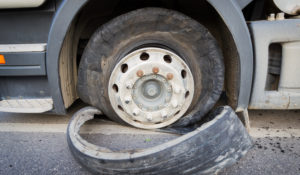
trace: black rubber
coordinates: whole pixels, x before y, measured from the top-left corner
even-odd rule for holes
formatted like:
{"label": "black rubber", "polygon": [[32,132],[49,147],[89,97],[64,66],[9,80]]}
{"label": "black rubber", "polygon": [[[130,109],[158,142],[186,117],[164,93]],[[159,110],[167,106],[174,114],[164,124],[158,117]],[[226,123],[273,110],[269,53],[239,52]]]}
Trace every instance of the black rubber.
{"label": "black rubber", "polygon": [[77,90],[80,98],[85,102],[96,107],[102,111],[109,117],[116,121],[123,122],[114,111],[109,101],[108,92],[108,82],[113,69],[120,59],[132,51],[145,46],[157,47],[161,47],[172,50],[184,59],[192,71],[195,83],[195,91],[192,103],[190,107],[183,118],[179,119],[175,124],[177,126],[185,126],[200,120],[215,104],[219,98],[223,88],[224,78],[224,67],[223,58],[219,46],[214,38],[205,27],[194,20],[178,12],[170,10],[158,8],[144,8],[127,13],[112,20],[98,29],[92,36],[84,51],[80,64],[79,69]]}
{"label": "black rubber", "polygon": [[90,107],[85,108],[74,114],[69,124],[67,134],[67,139],[70,150],[76,160],[93,173],[110,175],[115,174],[134,174],[138,175],[143,174],[157,174],[161,175],[184,174],[214,174],[223,168],[233,164],[246,154],[248,150],[252,147],[252,141],[243,125],[234,112],[229,106],[221,107],[214,111],[211,116],[211,120],[205,123],[192,132],[165,143],[150,148],[139,150],[133,150],[114,152],[106,148],[90,145],[81,138],[75,137],[75,127],[84,118],[92,119],[94,113],[97,113],[97,109]]}

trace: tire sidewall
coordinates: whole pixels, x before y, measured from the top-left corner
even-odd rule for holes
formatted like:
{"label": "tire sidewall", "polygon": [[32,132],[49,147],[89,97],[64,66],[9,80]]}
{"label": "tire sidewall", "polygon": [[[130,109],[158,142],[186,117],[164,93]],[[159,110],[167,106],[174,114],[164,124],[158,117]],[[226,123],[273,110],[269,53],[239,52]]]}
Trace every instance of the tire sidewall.
{"label": "tire sidewall", "polygon": [[[113,109],[110,102],[108,94],[109,87],[108,87],[110,76],[116,64],[125,56],[129,53],[143,46],[154,46],[166,48],[178,54],[188,65],[193,75],[194,81],[194,95],[192,103],[187,112],[188,114],[196,105],[201,110],[202,116],[210,110],[218,99],[223,88],[224,72],[223,59],[216,41],[204,26],[184,15],[175,11],[157,8],[144,8],[123,15],[116,18],[104,25],[95,32],[91,38],[84,52],[80,67],[85,67],[79,70],[79,75],[86,70],[85,76],[87,82],[89,94],[89,103],[97,107],[110,117],[115,120],[122,122]],[[98,81],[89,80],[92,76],[94,80],[98,78]]]}

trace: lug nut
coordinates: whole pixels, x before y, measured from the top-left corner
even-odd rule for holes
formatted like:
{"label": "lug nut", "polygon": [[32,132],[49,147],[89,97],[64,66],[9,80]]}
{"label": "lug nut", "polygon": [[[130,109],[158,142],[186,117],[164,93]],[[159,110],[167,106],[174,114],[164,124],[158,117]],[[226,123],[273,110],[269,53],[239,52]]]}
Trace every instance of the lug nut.
{"label": "lug nut", "polygon": [[138,116],[140,112],[140,110],[136,108],[133,110],[133,115],[136,116]]}
{"label": "lug nut", "polygon": [[137,74],[138,77],[141,77],[145,74],[144,73],[142,70],[138,70],[136,74]]}
{"label": "lug nut", "polygon": [[128,96],[126,97],[125,98],[125,103],[128,104],[131,102],[131,98],[132,97]]}
{"label": "lug nut", "polygon": [[148,121],[152,121],[152,119],[153,119],[151,114],[148,114],[146,117]]}
{"label": "lug nut", "polygon": [[171,88],[169,86],[167,89],[168,92],[171,92]]}
{"label": "lug nut", "polygon": [[173,78],[173,74],[172,73],[168,73],[167,76],[167,77],[168,80],[172,80]]}
{"label": "lug nut", "polygon": [[153,67],[152,71],[155,75],[156,74],[159,72],[159,68],[157,67]]}
{"label": "lug nut", "polygon": [[174,91],[177,95],[178,94],[181,92],[181,88],[180,87],[175,85],[174,87]]}
{"label": "lug nut", "polygon": [[172,100],[171,103],[174,109],[175,108],[179,105],[178,104],[177,100]]}
{"label": "lug nut", "polygon": [[127,89],[131,89],[132,87],[132,83],[131,82],[127,82],[126,85],[126,86]]}
{"label": "lug nut", "polygon": [[165,119],[167,118],[167,112],[166,111],[162,111],[161,114],[162,118]]}

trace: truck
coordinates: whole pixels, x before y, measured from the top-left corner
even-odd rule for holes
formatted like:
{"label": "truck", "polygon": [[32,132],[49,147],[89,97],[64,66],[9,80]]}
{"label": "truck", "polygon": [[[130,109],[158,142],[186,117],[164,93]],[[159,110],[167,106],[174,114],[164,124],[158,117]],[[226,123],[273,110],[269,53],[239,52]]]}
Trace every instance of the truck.
{"label": "truck", "polygon": [[[64,115],[75,101],[80,100],[93,107],[85,110],[87,116],[100,113],[119,123],[143,129],[158,130],[168,127],[187,127],[205,119],[210,111],[217,109],[215,116],[223,115],[230,116],[237,114],[246,128],[250,128],[248,109],[276,109],[281,110],[300,109],[300,70],[298,66],[300,62],[300,20],[300,0],[151,0],[108,0],[0,0],[0,111],[22,113],[51,113]],[[237,120],[233,120],[241,135],[235,137],[248,138]],[[68,131],[78,131],[79,124],[71,123]],[[118,173],[116,169],[104,171],[95,170],[103,174]],[[76,154],[83,164],[86,160],[79,155],[85,154],[77,149]],[[215,165],[209,168],[203,168],[203,173],[213,172]],[[142,173],[129,168],[123,174]],[[251,147],[248,139],[244,146],[244,151]],[[237,141],[234,146],[241,148],[244,145]],[[70,136],[70,144],[75,148],[75,144]],[[215,135],[217,131],[212,130],[210,135]],[[147,171],[158,172],[158,168]],[[78,114],[85,116],[82,109]],[[212,122],[219,123],[217,128],[222,128],[220,122]],[[113,159],[107,158],[100,163]],[[228,141],[226,149],[231,147]],[[208,154],[203,157],[212,157]],[[96,158],[93,162],[100,161]],[[218,109],[220,105],[226,105]],[[82,122],[86,121],[76,118]]]}

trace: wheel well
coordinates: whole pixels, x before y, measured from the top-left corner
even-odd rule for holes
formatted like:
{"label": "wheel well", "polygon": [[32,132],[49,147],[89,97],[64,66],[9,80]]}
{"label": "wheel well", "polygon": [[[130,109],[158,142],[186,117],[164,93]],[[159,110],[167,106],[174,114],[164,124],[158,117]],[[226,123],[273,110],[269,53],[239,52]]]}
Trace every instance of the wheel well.
{"label": "wheel well", "polygon": [[144,0],[146,1],[132,0],[127,1],[115,0],[103,1],[91,0],[83,7],[74,19],[65,37],[60,54],[59,64],[60,76],[60,84],[64,101],[65,108],[67,108],[78,98],[76,93],[77,73],[77,69],[84,49],[87,44],[89,39],[96,29],[105,23],[117,16],[133,10],[145,7],[159,7],[176,10],[196,20],[207,28],[217,40],[223,52],[225,67],[225,78],[224,93],[223,98],[221,100],[235,108],[236,108],[238,99],[240,76],[240,67],[239,56],[236,45],[229,30],[222,19],[211,5],[204,0],[200,1],[190,0]]}

